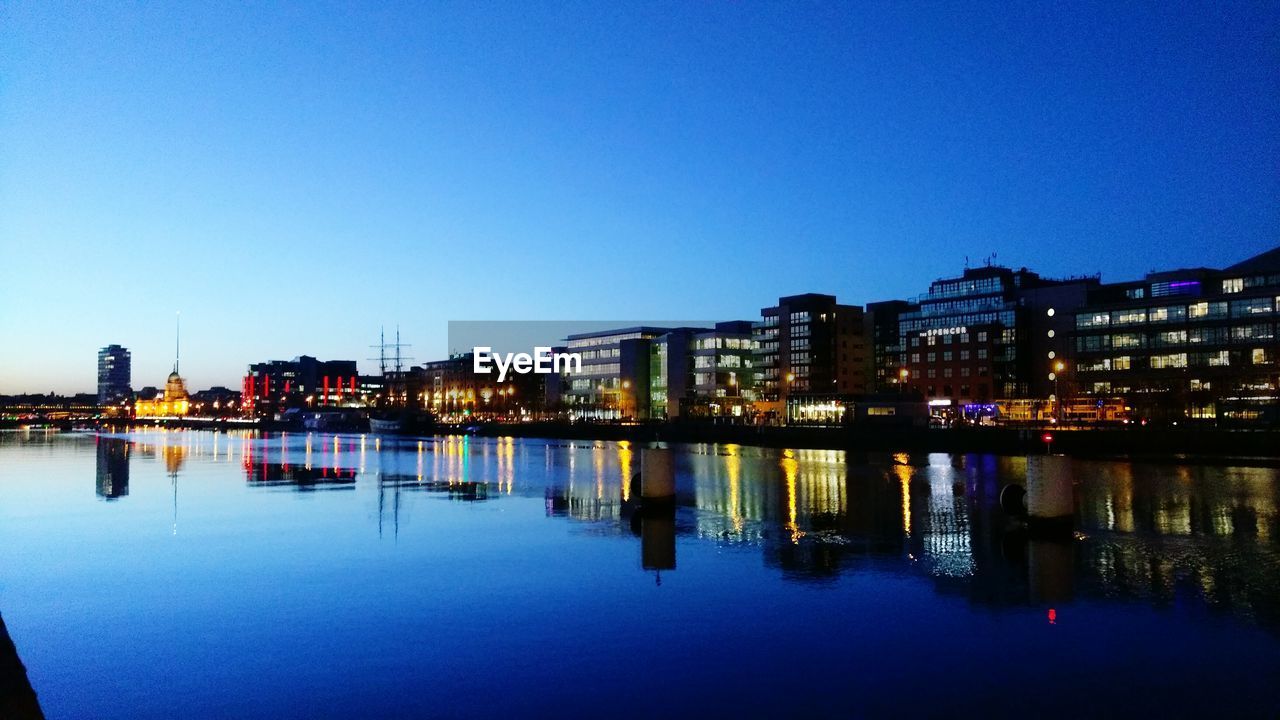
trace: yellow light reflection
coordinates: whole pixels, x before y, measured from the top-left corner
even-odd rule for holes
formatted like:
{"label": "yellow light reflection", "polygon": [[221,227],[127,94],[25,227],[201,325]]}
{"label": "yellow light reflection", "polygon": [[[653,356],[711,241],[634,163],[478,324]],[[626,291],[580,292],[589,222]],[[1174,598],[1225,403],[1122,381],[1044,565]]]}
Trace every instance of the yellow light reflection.
{"label": "yellow light reflection", "polygon": [[788,521],[785,528],[790,532],[793,544],[797,544],[803,534],[800,530],[797,523],[797,488],[798,464],[793,450],[785,450],[780,464],[784,473],[788,512]]}
{"label": "yellow light reflection", "polygon": [[911,513],[910,482],[913,469],[906,465],[895,465],[894,472],[899,479],[902,498],[901,504],[902,510],[902,525],[904,536],[910,537],[911,533]]}

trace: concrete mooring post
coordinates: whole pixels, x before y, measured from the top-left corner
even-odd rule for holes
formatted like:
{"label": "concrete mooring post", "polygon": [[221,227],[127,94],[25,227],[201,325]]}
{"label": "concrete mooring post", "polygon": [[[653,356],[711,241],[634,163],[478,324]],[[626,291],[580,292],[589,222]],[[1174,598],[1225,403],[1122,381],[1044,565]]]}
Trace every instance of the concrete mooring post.
{"label": "concrete mooring post", "polygon": [[676,494],[673,457],[671,451],[667,449],[647,448],[642,450],[641,459],[641,495],[642,505],[649,506],[666,503],[674,504]]}
{"label": "concrete mooring post", "polygon": [[1026,502],[1028,528],[1066,534],[1072,531],[1074,517],[1074,495],[1071,457],[1060,455],[1032,455],[1027,457]]}

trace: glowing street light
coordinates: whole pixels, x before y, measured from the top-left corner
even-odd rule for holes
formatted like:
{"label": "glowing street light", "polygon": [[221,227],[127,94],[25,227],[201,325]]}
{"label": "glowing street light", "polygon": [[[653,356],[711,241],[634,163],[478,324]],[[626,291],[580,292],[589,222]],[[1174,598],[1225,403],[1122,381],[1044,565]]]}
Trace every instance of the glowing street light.
{"label": "glowing street light", "polygon": [[1062,400],[1060,390],[1060,380],[1062,372],[1065,370],[1065,363],[1060,360],[1054,363],[1054,372],[1049,373],[1049,379],[1055,383],[1054,402],[1055,400],[1055,420],[1062,421]]}

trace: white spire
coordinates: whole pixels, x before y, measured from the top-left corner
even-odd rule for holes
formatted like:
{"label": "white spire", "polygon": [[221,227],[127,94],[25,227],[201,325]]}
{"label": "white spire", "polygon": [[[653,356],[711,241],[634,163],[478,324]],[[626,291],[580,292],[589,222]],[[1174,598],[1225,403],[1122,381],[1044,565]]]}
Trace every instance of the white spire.
{"label": "white spire", "polygon": [[175,351],[175,360],[174,373],[179,374],[180,352],[180,309],[176,314],[176,328]]}

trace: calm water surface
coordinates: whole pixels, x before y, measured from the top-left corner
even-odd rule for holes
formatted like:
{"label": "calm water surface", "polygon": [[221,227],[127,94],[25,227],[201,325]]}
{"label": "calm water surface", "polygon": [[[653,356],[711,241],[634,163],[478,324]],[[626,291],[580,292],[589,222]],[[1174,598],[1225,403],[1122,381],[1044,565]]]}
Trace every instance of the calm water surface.
{"label": "calm water surface", "polygon": [[676,446],[678,505],[674,519],[633,517],[627,479],[639,470],[639,449],[625,444],[476,438],[384,439],[347,435],[254,436],[192,432],[120,435],[0,432],[0,614],[49,718],[410,717],[494,716],[911,717],[1278,716],[1280,709],[1280,471],[1265,468],[1076,462],[1079,535],[1067,543],[1028,542],[997,507],[999,489],[1026,474],[1023,459],[981,455],[892,455],[720,446]]}

